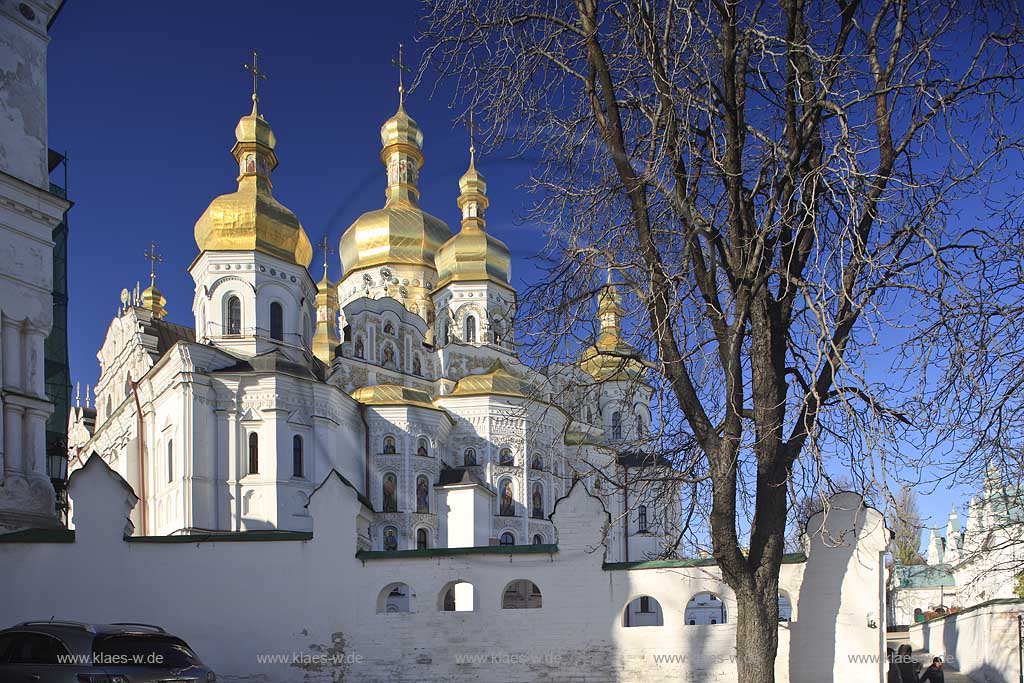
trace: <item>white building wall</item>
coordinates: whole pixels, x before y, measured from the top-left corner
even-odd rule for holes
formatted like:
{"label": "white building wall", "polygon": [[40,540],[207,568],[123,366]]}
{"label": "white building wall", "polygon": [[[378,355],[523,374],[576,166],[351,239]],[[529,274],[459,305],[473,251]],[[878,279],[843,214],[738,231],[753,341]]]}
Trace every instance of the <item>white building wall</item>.
{"label": "white building wall", "polygon": [[[160,624],[189,641],[223,680],[321,681],[580,680],[625,681],[736,680],[734,625],[683,627],[683,613],[690,596],[706,590],[721,596],[735,614],[734,599],[714,567],[625,570],[603,567],[600,543],[604,515],[598,502],[578,486],[555,506],[560,542],[556,553],[474,551],[393,559],[357,558],[356,547],[366,515],[353,490],[332,474],[317,491],[309,506],[318,523],[311,540],[280,542],[125,542],[123,532],[133,494],[95,457],[70,482],[77,535],[73,543],[0,543],[0,564],[7,572],[0,588],[5,623],[50,616],[89,621],[139,621]],[[888,537],[879,513],[835,500],[824,530],[830,541],[812,540],[808,562],[783,565],[781,585],[795,599],[793,624],[781,624],[777,672],[780,681],[815,683],[826,680],[878,681],[876,664],[858,664],[847,655],[881,655],[878,627],[865,618],[880,605],[881,561]],[[664,627],[624,628],[621,610],[641,594],[654,597],[662,605]],[[541,609],[501,610],[503,588],[516,579],[533,580],[543,593]],[[474,611],[446,612],[439,610],[443,590],[457,579],[473,584]],[[408,613],[385,613],[387,592],[394,583],[407,584]],[[335,658],[300,664],[260,664],[256,658],[261,654]]]}
{"label": "white building wall", "polygon": [[49,1],[0,4],[0,82],[4,83],[0,106],[0,252],[0,367],[2,390],[0,401],[0,533],[25,526],[55,525],[54,493],[46,471],[45,421],[54,408],[46,399],[44,381],[44,341],[52,326],[52,232],[70,203],[50,194],[47,167],[46,25],[61,3]]}

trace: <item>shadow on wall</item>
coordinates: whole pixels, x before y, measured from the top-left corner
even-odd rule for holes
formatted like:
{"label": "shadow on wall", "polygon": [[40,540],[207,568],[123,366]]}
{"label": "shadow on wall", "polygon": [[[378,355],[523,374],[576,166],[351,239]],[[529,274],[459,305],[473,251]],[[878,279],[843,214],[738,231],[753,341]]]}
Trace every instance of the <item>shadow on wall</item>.
{"label": "shadow on wall", "polygon": [[793,683],[807,683],[832,680],[837,673],[845,669],[850,657],[868,655],[874,652],[850,652],[855,643],[837,642],[837,630],[844,600],[863,602],[866,621],[876,596],[854,595],[843,596],[844,583],[858,563],[879,562],[879,558],[863,551],[855,557],[856,544],[863,531],[867,511],[860,496],[853,493],[842,493],[833,497],[828,510],[817,513],[809,519],[805,531],[810,544],[804,577],[799,591],[797,607],[800,617],[792,626],[793,642],[800,642],[800,648],[791,648],[789,655]]}

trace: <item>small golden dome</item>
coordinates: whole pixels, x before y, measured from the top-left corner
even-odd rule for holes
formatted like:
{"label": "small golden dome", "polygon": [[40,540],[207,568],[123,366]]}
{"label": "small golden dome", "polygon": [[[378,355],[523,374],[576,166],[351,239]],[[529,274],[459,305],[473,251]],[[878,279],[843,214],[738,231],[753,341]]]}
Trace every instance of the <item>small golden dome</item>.
{"label": "small golden dome", "polygon": [[443,221],[423,211],[418,205],[419,193],[417,186],[418,174],[424,160],[422,149],[423,136],[417,124],[400,105],[397,112],[382,125],[381,132],[382,150],[381,159],[387,170],[386,204],[383,208],[363,213],[343,234],[339,243],[339,254],[345,276],[363,268],[389,264],[403,264],[435,269],[434,257],[439,247],[451,237],[451,231]]}
{"label": "small golden dome", "polygon": [[476,169],[471,147],[470,167],[460,179],[460,195],[458,201],[463,217],[461,231],[447,241],[437,252],[436,265],[439,280],[437,286],[441,287],[453,281],[477,281],[488,280],[510,288],[511,255],[507,245],[485,231],[484,213],[489,204],[486,194],[486,182],[483,175]]}
{"label": "small golden dome", "polygon": [[161,319],[166,316],[166,299],[160,291],[155,287],[155,283],[151,285],[141,292],[141,298],[142,307],[151,311],[154,318]]}
{"label": "small golden dome", "polygon": [[222,195],[213,200],[196,223],[194,232],[197,245],[201,251],[258,251],[307,268],[313,257],[312,246],[297,216],[272,196],[270,174],[279,163],[274,150],[276,139],[268,123],[258,114],[255,96],[252,113],[241,118],[235,130],[236,142],[231,151],[239,166],[238,191]]}
{"label": "small golden dome", "polygon": [[528,381],[517,376],[508,371],[499,358],[485,373],[468,375],[459,380],[452,391],[448,396],[455,397],[493,395],[498,395],[539,400],[538,388]]}
{"label": "small golden dome", "polygon": [[618,288],[610,282],[601,291],[598,298],[598,314],[600,321],[600,331],[597,342],[583,351],[579,361],[581,368],[599,382],[614,381],[632,381],[643,377],[645,373],[645,366],[637,360],[639,352],[622,339],[621,320],[624,313]]}

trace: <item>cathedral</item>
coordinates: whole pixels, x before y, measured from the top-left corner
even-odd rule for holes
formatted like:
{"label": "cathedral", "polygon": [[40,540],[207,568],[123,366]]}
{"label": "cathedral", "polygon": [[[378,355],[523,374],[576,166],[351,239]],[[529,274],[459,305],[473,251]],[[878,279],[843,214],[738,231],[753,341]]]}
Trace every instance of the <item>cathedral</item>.
{"label": "cathedral", "polygon": [[623,299],[611,278],[595,298],[600,333],[572,364],[537,369],[519,360],[513,324],[516,308],[509,248],[486,229],[487,185],[470,145],[467,169],[459,181],[459,230],[420,208],[418,178],[424,164],[423,133],[403,105],[401,87],[399,109],[380,128],[386,182],[384,206],[362,213],[341,237],[338,248],[343,276],[336,282],[329,279],[326,241],[322,278],[309,273],[314,249],[298,217],[273,195],[272,175],[278,163],[275,134],[259,110],[255,92],[251,112],[238,121],[231,153],[238,167],[237,190],[214,198],[193,228],[198,253],[188,269],[195,284],[192,325],[172,324],[154,276],[145,290],[126,291],[98,354],[100,373],[93,399],[72,408],[69,425],[69,472],[96,453],[133,488],[140,501],[131,514],[129,534],[152,536],[254,531],[312,531],[309,496],[333,470],[357,491],[364,506],[357,526],[359,548],[382,551],[499,545],[546,545],[558,542],[549,515],[577,479],[602,500],[609,515],[606,540],[609,562],[670,556],[677,533],[678,499],[624,486],[627,479],[656,479],[664,463],[644,452],[653,391],[622,332]]}

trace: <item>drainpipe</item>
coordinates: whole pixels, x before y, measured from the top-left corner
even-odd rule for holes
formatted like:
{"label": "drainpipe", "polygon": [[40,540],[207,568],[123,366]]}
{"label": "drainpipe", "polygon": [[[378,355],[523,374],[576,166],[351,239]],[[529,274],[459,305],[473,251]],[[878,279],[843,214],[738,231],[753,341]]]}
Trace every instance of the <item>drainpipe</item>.
{"label": "drainpipe", "polygon": [[137,389],[137,383],[132,380],[130,373],[128,373],[127,378],[132,390],[133,396],[137,411],[137,423],[139,443],[140,499],[141,504],[140,513],[140,517],[141,535],[146,535],[147,525],[147,517],[146,512],[147,508],[146,487],[145,462],[145,456],[146,450],[145,445],[144,424],[142,411]]}

